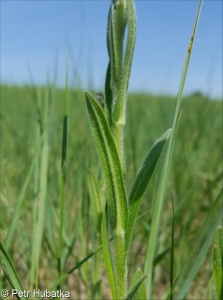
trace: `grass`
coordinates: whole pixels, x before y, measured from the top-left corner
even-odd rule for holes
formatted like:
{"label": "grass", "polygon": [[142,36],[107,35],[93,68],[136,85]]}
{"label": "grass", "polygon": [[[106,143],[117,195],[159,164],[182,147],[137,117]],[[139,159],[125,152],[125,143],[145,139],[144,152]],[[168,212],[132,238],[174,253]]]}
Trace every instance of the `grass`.
{"label": "grass", "polygon": [[[178,128],[178,138],[176,143],[163,211],[163,216],[159,230],[159,242],[156,254],[163,253],[170,245],[172,215],[171,198],[173,197],[175,212],[175,248],[174,265],[175,275],[180,270],[187,259],[194,242],[197,232],[201,227],[208,212],[221,187],[221,154],[218,146],[221,141],[221,102],[202,97],[191,96],[183,99],[181,121]],[[92,243],[94,223],[93,204],[89,203],[89,198],[87,181],[89,166],[94,174],[98,175],[96,179],[101,177],[97,167],[97,159],[90,135],[84,103],[84,96],[78,91],[70,89],[68,99],[69,115],[75,116],[69,119],[68,134],[67,172],[65,193],[64,222],[64,251],[68,256],[68,260],[64,259],[63,272],[67,272],[89,254],[100,246],[98,242]],[[18,196],[28,176],[29,170],[37,152],[36,143],[36,137],[31,133],[36,131],[35,105],[29,105],[32,100],[32,88],[28,86],[24,87],[1,86],[2,105],[1,134],[2,141],[1,148],[1,238],[4,244],[6,239],[18,200]],[[171,109],[174,105],[175,100],[167,96],[157,96],[141,94],[130,94],[127,113],[130,117],[127,121],[125,132],[126,140],[125,147],[126,151],[126,188],[129,192],[135,172],[143,162],[143,158],[155,140],[171,123]],[[45,288],[52,287],[57,278],[53,275],[57,272],[56,252],[51,251],[52,245],[57,249],[55,237],[59,229],[59,204],[58,200],[61,157],[60,145],[62,135],[63,103],[64,91],[57,89],[55,93],[54,113],[51,119],[54,129],[51,136],[49,146],[48,185],[49,212],[46,211],[48,217],[44,224],[43,241],[41,252],[44,256],[40,263],[40,274],[38,279],[41,286]],[[33,177],[27,192],[13,239],[13,243],[8,250],[16,268],[23,286],[28,289],[29,270],[28,266],[31,261],[32,237],[32,210],[35,197],[35,181]],[[133,236],[133,246],[130,250],[128,262],[130,279],[136,270],[135,261],[137,256],[137,267],[143,268],[143,264],[145,252],[145,239],[148,235],[151,219],[152,200],[156,192],[160,170],[158,165],[145,194],[139,214],[147,213],[141,218],[136,221]],[[87,283],[91,283],[92,278],[88,278],[83,265],[73,272],[61,283],[62,288],[71,290],[74,299],[85,299],[87,294]],[[199,295],[205,299],[208,292],[205,284],[209,282],[212,266],[210,249],[188,292],[191,298]],[[159,298],[168,287],[169,274],[170,251],[158,262],[154,276],[154,295]],[[110,296],[103,276],[103,297]],[[19,114],[13,110],[15,98],[19,109]],[[133,153],[131,135],[134,135],[135,149]],[[2,273],[4,286],[8,286]],[[91,268],[92,257],[87,262]],[[140,114],[142,122],[137,122]],[[98,191],[103,193],[103,185]],[[102,263],[100,273],[104,273]],[[208,153],[212,153],[211,160]],[[87,215],[89,217],[87,229]],[[26,256],[22,255],[25,251]]]}
{"label": "grass", "polygon": [[[87,110],[83,91],[79,90],[56,88],[55,83],[41,87],[27,86],[21,87],[1,85],[1,203],[1,217],[0,221],[1,235],[0,253],[2,267],[0,289],[13,287],[19,290],[45,289],[70,291],[72,299],[177,299],[191,298],[195,299],[220,298],[222,291],[221,279],[222,271],[221,229],[217,229],[222,220],[221,200],[222,196],[221,184],[222,174],[220,149],[222,120],[220,102],[201,95],[192,95],[182,99],[183,84],[192,47],[188,50],[174,118],[175,99],[166,95],[160,96],[141,94],[129,94],[126,105],[128,86],[135,41],[135,13],[133,1],[112,3],[108,20],[108,42],[109,62],[105,85],[105,103],[103,108],[93,93],[86,93]],[[127,41],[123,40],[125,29]],[[213,248],[213,266],[211,256]]]}

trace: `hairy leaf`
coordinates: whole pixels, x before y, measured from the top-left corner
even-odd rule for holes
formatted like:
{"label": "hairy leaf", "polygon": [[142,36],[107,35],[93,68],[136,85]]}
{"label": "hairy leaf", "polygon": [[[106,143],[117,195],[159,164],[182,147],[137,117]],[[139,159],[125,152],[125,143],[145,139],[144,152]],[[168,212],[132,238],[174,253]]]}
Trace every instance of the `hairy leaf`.
{"label": "hairy leaf", "polygon": [[144,275],[140,269],[138,270],[137,270],[133,277],[129,290],[125,299],[128,300],[136,300],[143,299],[138,297],[141,297],[143,295],[145,295],[145,286],[141,285],[143,284],[143,282],[147,276],[148,275]]}
{"label": "hairy leaf", "polygon": [[130,242],[133,228],[138,211],[142,201],[142,197],[145,192],[149,182],[152,176],[156,166],[165,144],[169,137],[171,133],[171,129],[169,129],[160,137],[150,150],[134,181],[129,197],[130,210],[129,211],[129,219],[126,242],[126,246],[128,249]]}
{"label": "hairy leaf", "polygon": [[127,223],[128,217],[128,207],[127,200],[121,166],[118,153],[116,147],[111,131],[105,117],[103,110],[90,93],[86,93],[86,98],[87,106],[91,128],[92,134],[102,169],[106,186],[107,195],[108,201],[107,200],[110,221],[113,229],[117,229],[119,231],[125,231]]}

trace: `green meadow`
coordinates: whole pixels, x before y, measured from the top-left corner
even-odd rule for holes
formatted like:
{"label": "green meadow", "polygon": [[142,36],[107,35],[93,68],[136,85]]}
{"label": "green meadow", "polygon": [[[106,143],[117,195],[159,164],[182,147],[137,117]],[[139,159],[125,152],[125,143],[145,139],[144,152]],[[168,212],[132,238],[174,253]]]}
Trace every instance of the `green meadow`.
{"label": "green meadow", "polygon": [[[65,90],[49,86],[42,87],[1,85],[1,216],[0,220],[1,239],[7,250],[25,290],[32,289],[36,284],[42,289],[54,288],[57,277],[57,249],[59,230],[60,190],[63,120],[63,110],[65,95]],[[194,94],[183,99],[180,119],[161,220],[158,230],[157,261],[153,279],[154,283],[154,299],[160,299],[166,296],[169,286],[170,253],[173,211],[172,201],[174,205],[174,277],[177,275],[187,260],[196,241],[197,236],[221,188],[222,182],[222,169],[221,160],[222,102],[198,94]],[[88,184],[89,172],[98,177],[98,160],[91,136],[83,91],[68,89],[67,166],[64,194],[64,214],[62,260],[62,268],[64,275],[101,245],[96,236],[97,228],[94,213],[94,204],[91,203]],[[157,96],[137,93],[129,95],[125,133],[126,173],[126,190],[130,190],[132,181],[149,149],[163,132],[171,126],[176,99],[165,95]],[[100,292],[103,300],[111,296],[100,252],[93,255],[61,282],[61,289],[71,291],[73,299],[101,299],[93,296]],[[133,240],[128,262],[130,277],[137,268],[143,268],[147,242],[150,229],[151,219],[164,153],[161,157],[147,190],[143,197],[142,204],[133,234]],[[212,254],[213,242],[203,257],[200,267],[194,277],[187,294],[189,299],[215,299],[212,266]],[[44,198],[44,206],[42,219],[43,233],[39,252],[38,279],[32,274],[35,264],[32,259],[33,247],[37,247],[35,227],[39,217],[39,203]],[[41,142],[41,133],[47,129],[47,152]],[[1,269],[1,288],[9,288],[9,284]],[[206,238],[204,236],[199,247],[201,248]],[[45,159],[45,170],[41,164]],[[197,250],[192,261],[196,261]],[[45,190],[44,196],[41,189]]]}

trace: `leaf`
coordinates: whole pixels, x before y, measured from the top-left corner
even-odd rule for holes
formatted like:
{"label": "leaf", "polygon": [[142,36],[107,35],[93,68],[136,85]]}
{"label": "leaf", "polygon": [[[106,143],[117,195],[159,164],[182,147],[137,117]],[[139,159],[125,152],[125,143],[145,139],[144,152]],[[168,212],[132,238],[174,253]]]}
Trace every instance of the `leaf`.
{"label": "leaf", "polygon": [[76,270],[78,269],[86,262],[98,252],[102,249],[102,245],[100,245],[97,249],[93,251],[89,254],[83,259],[80,261],[68,271],[60,276],[60,278],[55,281],[50,288],[52,290],[54,290],[58,285],[66,280],[69,276],[71,274]]}
{"label": "leaf", "polygon": [[[8,253],[4,247],[1,241],[0,242],[0,259],[3,269],[8,280],[13,289],[17,289],[19,291],[24,291],[24,289],[22,286],[15,268],[10,258]],[[26,299],[24,298],[20,298],[17,294],[17,299]]]}
{"label": "leaf", "polygon": [[107,69],[106,75],[105,88],[105,102],[106,118],[110,127],[111,127],[112,123],[112,97],[111,82],[111,63],[109,62]]}
{"label": "leaf", "polygon": [[92,291],[92,299],[97,299],[97,295],[100,295],[101,293],[101,280],[100,280],[93,286]]}
{"label": "leaf", "polygon": [[9,249],[11,245],[13,237],[13,236],[18,225],[19,218],[21,213],[21,210],[23,206],[26,199],[27,190],[28,190],[31,179],[34,171],[35,165],[36,165],[38,161],[41,148],[43,140],[43,135],[38,146],[34,157],[29,169],[27,176],[23,185],[20,193],[18,199],[13,216],[13,218],[9,228],[8,233],[5,244],[6,249]]}
{"label": "leaf", "polygon": [[175,223],[174,216],[174,208],[173,197],[172,199],[172,218],[171,235],[171,251],[170,268],[170,298],[168,299],[172,300],[173,298],[173,284],[174,268],[174,246],[175,242],[174,237],[175,239],[174,234]]}
{"label": "leaf", "polygon": [[[201,0],[198,10],[190,42],[187,51],[183,69],[181,77],[177,99],[174,116],[172,124],[172,133],[169,140],[165,158],[163,164],[162,171],[160,175],[159,184],[157,195],[154,204],[153,213],[149,238],[147,246],[146,257],[144,266],[144,272],[149,274],[153,274],[153,263],[157,244],[158,234],[158,230],[160,222],[166,189],[168,179],[169,175],[174,146],[176,136],[177,126],[179,121],[180,115],[180,110],[182,98],[183,91],[185,82],[190,59],[192,49],[195,36],[197,30],[198,22],[201,11],[203,0]],[[147,287],[147,298],[152,298],[152,276],[150,276],[148,280]]]}
{"label": "leaf", "polygon": [[143,281],[140,286],[138,290],[138,292],[135,298],[135,300],[146,300],[146,288],[145,281]]}
{"label": "leaf", "polygon": [[215,282],[216,291],[217,297],[218,300],[223,299],[223,229],[221,225],[217,230],[217,231],[214,238],[213,259],[213,271]]}
{"label": "leaf", "polygon": [[125,231],[128,219],[128,207],[127,200],[122,173],[121,165],[119,157],[115,143],[110,129],[105,117],[103,110],[97,102],[90,93],[86,93],[86,100],[89,117],[93,139],[95,144],[101,166],[103,173],[106,186],[107,196],[107,200],[109,215],[109,219],[111,223],[112,228],[115,228],[119,231]]}
{"label": "leaf", "polygon": [[107,218],[106,213],[107,209],[106,209],[102,217],[101,227],[101,231],[102,247],[104,257],[105,265],[109,281],[111,289],[112,294],[112,298],[115,299],[116,297],[116,291],[115,276],[114,272],[111,258],[109,250],[109,240],[107,234],[107,226],[108,226],[107,222]]}
{"label": "leaf", "polygon": [[93,219],[95,223],[95,227],[98,229],[100,227],[101,223],[102,209],[102,205],[100,197],[100,195],[96,181],[92,173],[89,170],[87,180],[89,193],[92,206],[93,210]]}
{"label": "leaf", "polygon": [[[214,216],[217,210],[219,204],[222,199],[223,193],[223,189],[222,189],[212,206],[208,215],[196,239],[196,242],[194,246],[191,250],[190,255],[186,263],[182,269],[179,275],[174,284],[176,287],[176,283],[180,281],[183,282],[180,288],[176,297],[173,298],[179,299],[183,299],[185,296],[190,286],[198,271],[207,251],[210,246],[215,234],[216,230],[222,221],[222,212],[223,214],[222,207],[218,212],[216,219]],[[198,251],[198,255],[194,260],[194,256]]]}
{"label": "leaf", "polygon": [[150,150],[146,158],[135,179],[129,196],[129,202],[130,206],[129,211],[129,221],[126,240],[126,248],[128,249],[130,242],[133,228],[134,224],[139,208],[141,204],[143,195],[145,192],[149,182],[152,176],[156,166],[165,144],[169,137],[171,133],[171,129],[169,129],[160,137]]}
{"label": "leaf", "polygon": [[116,101],[113,103],[114,107],[113,114],[113,119],[116,125],[119,126],[119,124],[124,124],[126,116],[125,117],[126,111],[126,101],[129,82],[134,51],[135,47],[136,37],[136,15],[134,2],[133,0],[129,0],[125,2],[127,7],[126,18],[127,26],[128,30],[126,44],[126,48],[124,56],[122,75],[120,79],[119,87]]}
{"label": "leaf", "polygon": [[[147,276],[146,274],[145,276],[139,268],[134,275],[128,292],[126,297],[125,300],[144,299],[146,299],[145,293],[145,286],[142,286],[143,281],[144,281]],[[142,295],[145,296],[145,298],[138,298],[142,296]],[[141,287],[141,291],[140,289]]]}
{"label": "leaf", "polygon": [[150,150],[144,162],[137,175],[133,184],[129,198],[130,205],[131,205],[142,197],[147,187],[149,181],[154,171],[159,158],[163,149],[163,148],[171,133],[171,129],[169,129],[159,138]]}

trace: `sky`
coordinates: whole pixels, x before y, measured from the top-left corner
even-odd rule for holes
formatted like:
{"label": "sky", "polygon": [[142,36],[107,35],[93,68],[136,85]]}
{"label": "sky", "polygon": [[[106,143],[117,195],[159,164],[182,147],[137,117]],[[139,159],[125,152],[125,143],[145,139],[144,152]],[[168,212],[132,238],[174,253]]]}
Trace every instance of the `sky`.
{"label": "sky", "polygon": [[[108,58],[106,43],[106,30],[107,18],[110,2],[109,0],[84,0],[80,1],[74,0],[47,0],[43,1],[37,0],[0,0],[0,40],[0,74],[2,83],[19,84],[31,83],[31,73],[35,84],[44,84],[48,80],[52,81],[55,76],[58,86],[65,86],[66,60],[66,53],[68,53],[69,79],[70,85],[88,89],[103,90]],[[161,94],[177,95],[178,89],[185,58],[199,4],[199,0],[135,0],[137,16],[137,38],[129,90]],[[222,0],[205,0],[203,6],[188,72],[184,94],[200,91],[208,96],[222,98]]]}

